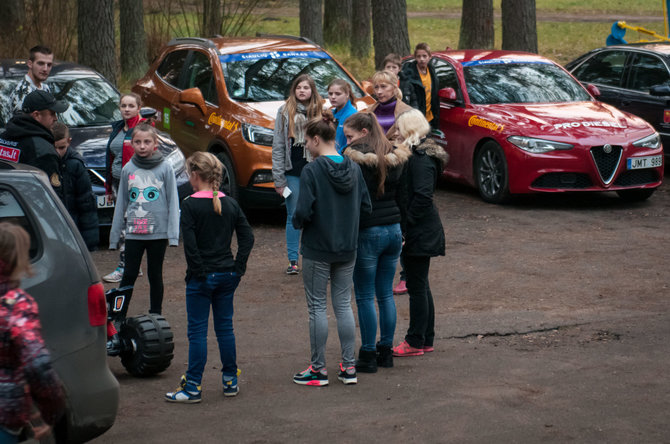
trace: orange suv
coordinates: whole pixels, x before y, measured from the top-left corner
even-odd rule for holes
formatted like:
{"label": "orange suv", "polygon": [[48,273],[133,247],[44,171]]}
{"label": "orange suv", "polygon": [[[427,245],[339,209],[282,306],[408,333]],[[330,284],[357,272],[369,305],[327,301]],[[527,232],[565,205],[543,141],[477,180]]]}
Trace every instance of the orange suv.
{"label": "orange suv", "polygon": [[341,78],[350,83],[357,99],[355,106],[362,110],[374,102],[359,83],[328,52],[309,40],[301,37],[268,35],[259,37],[213,38],[176,38],[161,49],[146,75],[137,82],[132,90],[141,96],[146,105],[158,109],[156,126],[169,133],[187,157],[194,152],[200,150],[215,153],[224,165],[223,189],[248,207],[277,207],[284,201],[274,190],[271,156],[274,124],[277,111],[288,95],[291,83],[296,76],[306,73],[312,76],[322,97],[327,98],[327,86],[334,79]]}

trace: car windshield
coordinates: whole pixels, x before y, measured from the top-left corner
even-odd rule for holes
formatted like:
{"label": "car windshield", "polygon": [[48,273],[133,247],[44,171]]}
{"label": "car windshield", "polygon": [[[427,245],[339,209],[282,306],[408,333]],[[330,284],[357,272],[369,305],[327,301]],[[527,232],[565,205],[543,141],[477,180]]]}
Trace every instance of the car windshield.
{"label": "car windshield", "polygon": [[232,99],[240,101],[260,102],[265,101],[282,101],[287,98],[293,79],[302,74],[309,74],[315,81],[319,92],[322,97],[327,97],[327,88],[330,82],[335,79],[343,79],[350,84],[356,97],[361,97],[365,94],[344,71],[324,52],[295,52],[280,53],[265,53],[234,54],[220,56],[228,93]]}
{"label": "car windshield", "polygon": [[591,99],[586,91],[571,77],[556,65],[545,62],[517,62],[505,60],[485,61],[464,63],[464,76],[470,101],[474,104],[525,103],[546,103],[587,101]]}
{"label": "car windshield", "polygon": [[119,109],[119,102],[120,96],[114,87],[103,78],[90,76],[73,76],[59,75],[48,80],[52,92],[57,99],[63,99],[71,105],[64,113],[59,114],[58,119],[69,127],[107,125],[122,118]]}

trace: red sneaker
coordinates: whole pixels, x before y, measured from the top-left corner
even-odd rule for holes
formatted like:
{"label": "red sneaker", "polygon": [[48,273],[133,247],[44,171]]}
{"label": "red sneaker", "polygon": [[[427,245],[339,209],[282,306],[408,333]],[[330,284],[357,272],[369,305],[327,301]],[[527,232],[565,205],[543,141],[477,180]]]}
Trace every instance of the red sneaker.
{"label": "red sneaker", "polygon": [[422,348],[423,352],[425,353],[429,353],[434,351],[434,347],[432,346],[425,346],[425,344]]}
{"label": "red sneaker", "polygon": [[424,350],[421,348],[416,348],[409,345],[406,340],[404,341],[394,348],[393,349],[393,357],[397,357],[420,356],[424,354]]}
{"label": "red sneaker", "polygon": [[404,280],[400,280],[398,284],[393,288],[393,293],[397,295],[406,294],[407,292],[406,281]]}

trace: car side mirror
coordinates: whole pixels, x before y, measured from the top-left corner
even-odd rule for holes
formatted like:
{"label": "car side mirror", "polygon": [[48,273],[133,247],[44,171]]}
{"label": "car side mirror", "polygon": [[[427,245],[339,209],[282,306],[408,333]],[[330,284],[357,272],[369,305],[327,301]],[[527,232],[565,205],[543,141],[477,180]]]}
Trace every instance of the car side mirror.
{"label": "car side mirror", "polygon": [[670,86],[666,85],[654,85],[656,86],[652,86],[649,92],[651,96],[670,96]]}
{"label": "car side mirror", "polygon": [[153,108],[149,107],[142,107],[140,110],[140,116],[145,119],[150,119],[155,117],[157,113],[157,110]]}
{"label": "car side mirror", "polygon": [[592,84],[587,84],[586,87],[587,91],[594,97],[596,98],[600,96],[602,94],[601,93],[597,86],[596,86]]}
{"label": "car side mirror", "polygon": [[180,92],[179,97],[179,101],[183,103],[189,103],[194,105],[199,108],[203,115],[205,115],[207,111],[204,99],[201,91],[197,88],[190,88]]}
{"label": "car side mirror", "polygon": [[454,88],[448,87],[444,88],[443,88],[438,91],[438,95],[440,99],[451,102],[456,102],[457,100],[457,96],[455,91]]}
{"label": "car side mirror", "polygon": [[361,82],[361,85],[366,93],[371,96],[374,96],[374,89],[373,85],[370,81],[366,80],[365,80]]}

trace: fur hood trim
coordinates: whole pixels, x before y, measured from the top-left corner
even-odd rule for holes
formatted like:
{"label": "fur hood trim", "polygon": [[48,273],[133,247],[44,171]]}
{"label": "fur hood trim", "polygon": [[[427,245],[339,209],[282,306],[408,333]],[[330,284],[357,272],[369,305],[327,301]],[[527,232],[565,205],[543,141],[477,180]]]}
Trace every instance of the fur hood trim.
{"label": "fur hood trim", "polygon": [[[345,150],[345,155],[358,164],[373,167],[378,166],[378,157],[374,152],[368,151],[367,152],[363,151],[369,149],[366,145],[354,145]],[[398,166],[406,163],[411,155],[411,152],[406,147],[401,145],[394,148],[395,149],[384,156],[386,161],[387,166],[392,167]],[[358,146],[364,150],[357,149]]]}
{"label": "fur hood trim", "polygon": [[442,163],[443,167],[448,163],[449,159],[449,154],[445,151],[443,147],[439,145],[431,138],[427,138],[423,143],[416,147],[416,150],[423,151],[427,156],[433,157],[437,159]]}

